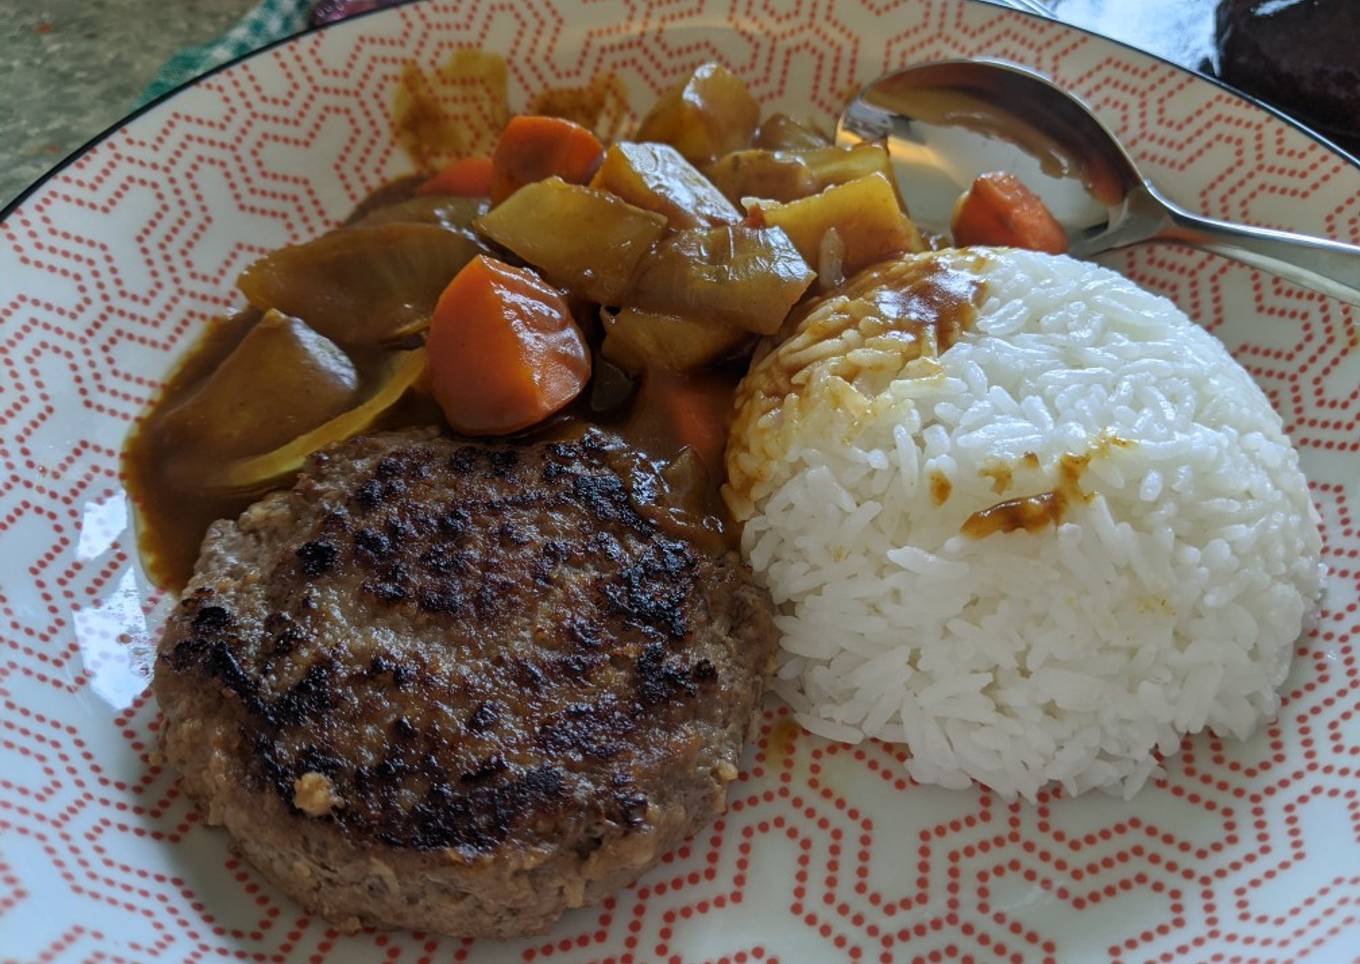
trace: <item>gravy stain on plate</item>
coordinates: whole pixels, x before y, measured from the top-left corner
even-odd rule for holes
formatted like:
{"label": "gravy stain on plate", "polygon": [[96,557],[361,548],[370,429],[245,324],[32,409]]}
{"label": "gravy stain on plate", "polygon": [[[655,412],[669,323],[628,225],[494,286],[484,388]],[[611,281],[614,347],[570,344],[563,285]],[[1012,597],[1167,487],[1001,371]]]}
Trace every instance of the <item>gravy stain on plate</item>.
{"label": "gravy stain on plate", "polygon": [[472,48],[455,51],[444,63],[428,71],[412,60],[404,65],[392,99],[391,124],[394,139],[408,155],[418,171],[430,173],[458,158],[489,154],[511,114],[507,90],[507,66],[503,57]]}
{"label": "gravy stain on plate", "polygon": [[775,720],[765,741],[764,750],[767,766],[772,770],[782,770],[792,767],[797,742],[804,730],[792,717],[784,716]]}
{"label": "gravy stain on plate", "polygon": [[588,128],[604,139],[618,139],[631,127],[627,87],[618,75],[601,70],[585,85],[548,87],[531,96],[522,111],[511,111],[508,93],[508,72],[505,58],[492,52],[469,48],[456,51],[439,66],[427,69],[414,60],[405,63],[394,92],[391,110],[392,136],[420,173],[431,173],[459,158],[490,155],[501,131],[513,113],[540,114],[565,118]]}
{"label": "gravy stain on plate", "polygon": [[592,130],[602,139],[612,140],[621,138],[631,125],[627,90],[620,76],[607,72],[598,72],[585,86],[563,86],[546,88],[530,99],[525,112],[565,118]]}

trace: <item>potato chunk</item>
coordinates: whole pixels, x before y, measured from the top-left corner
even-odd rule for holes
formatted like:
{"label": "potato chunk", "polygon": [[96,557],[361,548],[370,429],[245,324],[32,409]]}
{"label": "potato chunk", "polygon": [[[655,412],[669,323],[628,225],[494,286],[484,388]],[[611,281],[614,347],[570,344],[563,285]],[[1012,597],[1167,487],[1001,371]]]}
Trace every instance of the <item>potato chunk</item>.
{"label": "potato chunk", "polygon": [[759,106],[742,81],[721,65],[710,63],[697,67],[685,81],[664,93],[639,125],[635,140],[660,142],[673,145],[690,161],[700,163],[749,145],[758,123]]}
{"label": "potato chunk", "polygon": [[775,113],[766,118],[761,124],[753,142],[756,147],[771,150],[799,150],[812,149],[830,146],[831,140],[810,124],[797,121],[783,113]]}
{"label": "potato chunk", "polygon": [[206,459],[217,464],[222,459],[268,450],[316,427],[353,405],[358,389],[358,375],[349,358],[335,344],[299,320],[271,310],[253,326],[239,344],[191,394],[163,416],[160,429],[183,454],[186,466]]}
{"label": "potato chunk", "polygon": [[699,367],[730,354],[750,337],[746,331],[718,320],[645,311],[634,307],[627,307],[615,314],[603,313],[605,337],[601,350],[605,358],[634,374],[650,369],[684,370]]}
{"label": "potato chunk", "polygon": [[785,232],[777,228],[726,227],[680,231],[658,244],[639,266],[630,301],[641,309],[719,320],[761,335],[776,332],[787,314],[816,277]]}
{"label": "potato chunk", "polygon": [[602,164],[590,183],[592,187],[607,191],[638,207],[664,215],[672,227],[679,229],[735,222],[741,219],[741,213],[715,186],[669,144],[621,142],[609,147]]}
{"label": "potato chunk", "polygon": [[850,148],[830,147],[798,152],[798,156],[814,172],[821,189],[838,184],[842,184],[875,173],[882,174],[888,181],[902,206],[895,175],[887,148],[882,142],[860,143]]}
{"label": "potato chunk", "polygon": [[540,270],[548,280],[601,304],[619,305],[628,288],[636,266],[666,229],[665,217],[635,206],[608,193],[553,177],[524,186],[473,224],[477,230]]}
{"label": "potato chunk", "polygon": [[355,226],[372,226],[395,223],[429,223],[449,230],[463,232],[470,230],[471,223],[490,209],[489,201],[482,198],[443,196],[436,195],[420,195],[401,202],[375,207],[355,222]]}
{"label": "potato chunk", "polygon": [[797,153],[756,149],[748,149],[729,153],[706,167],[705,173],[720,192],[734,203],[740,203],[743,198],[751,197],[786,202],[809,196],[821,190],[825,185],[820,185],[814,171]]}
{"label": "potato chunk", "polygon": [[367,430],[423,377],[428,367],[427,351],[423,348],[394,352],[387,358],[377,382],[365,400],[271,451],[230,462],[209,487],[221,491],[239,491],[255,489],[278,481],[301,468],[307,457],[324,447],[335,444]]}
{"label": "potato chunk", "polygon": [[396,222],[343,228],[309,242],[280,249],[249,265],[238,279],[238,286],[253,306],[263,310],[273,309],[303,319],[312,329],[343,345],[363,345],[385,341],[425,325],[443,288],[472,257],[484,250],[474,239],[432,223]]}
{"label": "potato chunk", "polygon": [[756,149],[733,152],[710,164],[705,172],[710,179],[727,198],[739,204],[745,196],[786,202],[815,194],[830,186],[847,182],[872,173],[881,173],[895,184],[890,158],[884,145],[865,143],[851,148],[825,147],[811,150],[775,151]]}
{"label": "potato chunk", "polygon": [[846,276],[895,254],[925,251],[926,247],[917,229],[900,207],[893,186],[883,174],[875,173],[827,189],[816,195],[787,203],[755,207],[750,210],[751,222],[784,229],[805,260],[814,266],[818,263],[823,238],[830,229],[836,229],[844,246],[843,269]]}

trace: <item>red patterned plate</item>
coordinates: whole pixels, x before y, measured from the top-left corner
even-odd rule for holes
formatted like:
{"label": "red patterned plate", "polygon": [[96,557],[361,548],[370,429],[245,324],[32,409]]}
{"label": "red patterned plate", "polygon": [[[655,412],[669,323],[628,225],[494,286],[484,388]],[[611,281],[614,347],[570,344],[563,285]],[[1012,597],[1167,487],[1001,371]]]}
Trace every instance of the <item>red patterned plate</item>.
{"label": "red patterned plate", "polygon": [[229,856],[224,832],[205,828],[152,756],[157,715],[145,689],[156,631],[169,603],[139,572],[117,460],[122,438],[181,350],[210,317],[234,305],[234,275],[259,254],[327,229],[360,197],[406,166],[387,126],[393,90],[407,61],[433,66],[469,44],[508,55],[512,104],[550,85],[585,84],[600,70],[622,76],[634,111],[700,59],[720,58],[745,78],[763,104],[833,113],[847,92],[892,66],[926,58],[975,54],[1006,58],[1045,71],[1093,103],[1159,183],[1186,205],[1215,215],[1360,241],[1360,170],[1278,117],[1178,68],[1059,24],[966,0],[732,0],[531,0],[525,3],[426,2],[364,17],[270,48],[168,97],[101,139],[11,209],[0,228],[0,699],[0,955],[17,960],[146,961],[754,960],[1352,960],[1360,947],[1360,573],[1360,333],[1356,312],[1213,256],[1159,246],[1118,258],[1116,265],[1217,332],[1265,388],[1300,448],[1324,522],[1331,589],[1316,632],[1300,641],[1280,720],[1245,744],[1198,736],[1135,801],[1047,794],[1035,805],[908,784],[892,747],[832,745],[804,734],[772,705],[727,815],[603,907],[575,912],[540,940],[474,944],[400,932],[337,937]]}

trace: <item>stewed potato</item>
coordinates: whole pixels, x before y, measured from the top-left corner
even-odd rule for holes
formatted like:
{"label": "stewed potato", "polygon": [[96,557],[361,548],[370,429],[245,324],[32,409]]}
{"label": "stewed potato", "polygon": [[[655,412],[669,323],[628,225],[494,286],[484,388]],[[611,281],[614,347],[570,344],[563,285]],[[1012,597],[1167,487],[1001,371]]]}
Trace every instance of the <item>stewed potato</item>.
{"label": "stewed potato", "polygon": [[640,265],[630,300],[640,308],[722,321],[756,334],[773,334],[816,276],[782,229],[726,226],[718,228],[681,231],[660,242]]}
{"label": "stewed potato", "polygon": [[758,124],[759,106],[741,80],[719,64],[709,63],[696,68],[685,81],[663,94],[640,124],[634,139],[638,141],[652,141],[670,144],[690,161],[701,163],[726,153],[749,146]]}
{"label": "stewed potato", "polygon": [[309,327],[342,345],[372,345],[424,327],[442,290],[466,263],[483,250],[473,238],[434,223],[400,222],[347,227],[305,243],[280,249],[248,266],[238,279],[238,286],[253,306],[262,310],[274,309],[303,320]]}
{"label": "stewed potato", "polygon": [[834,228],[843,247],[840,266],[847,277],[862,268],[896,254],[925,251],[926,246],[916,227],[900,206],[893,186],[882,173],[874,173],[827,189],[818,194],[783,204],[759,205],[750,210],[750,221],[760,225],[783,228],[804,259],[816,266],[819,262],[824,237]]}
{"label": "stewed potato", "polygon": [[700,367],[730,355],[751,337],[746,331],[724,322],[700,316],[687,316],[658,312],[651,312],[629,306],[614,314],[603,312],[605,336],[601,350],[604,357],[630,372],[639,373],[652,368],[681,371]]}
{"label": "stewed potato", "polygon": [[636,206],[665,215],[672,228],[680,229],[735,222],[741,219],[740,212],[716,186],[669,144],[621,142],[610,147],[599,170],[591,181],[591,186],[611,193]]}
{"label": "stewed potato", "polygon": [[659,214],[641,209],[612,194],[553,177],[524,186],[474,223],[477,230],[540,270],[547,279],[601,304],[620,305],[636,266],[666,229],[666,219]]}
{"label": "stewed potato", "polygon": [[786,202],[815,194],[833,185],[840,184],[874,173],[881,173],[891,181],[893,173],[888,152],[881,143],[864,143],[851,148],[824,147],[806,150],[771,150],[754,149],[732,152],[708,166],[704,172],[727,198],[737,203],[747,196]]}
{"label": "stewed potato", "polygon": [[783,113],[777,112],[766,118],[760,125],[753,142],[755,147],[771,150],[804,150],[830,146],[831,140],[808,123],[800,122]]}

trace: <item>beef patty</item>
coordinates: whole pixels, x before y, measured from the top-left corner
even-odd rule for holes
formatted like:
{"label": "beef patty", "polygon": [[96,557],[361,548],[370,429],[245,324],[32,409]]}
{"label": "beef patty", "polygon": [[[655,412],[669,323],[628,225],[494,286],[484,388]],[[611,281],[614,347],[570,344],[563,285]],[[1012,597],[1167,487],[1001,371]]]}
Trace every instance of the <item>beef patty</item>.
{"label": "beef patty", "polygon": [[657,495],[656,477],[620,467],[620,452],[607,436],[593,430],[578,441],[509,446],[460,443],[429,433],[397,433],[357,439],[313,457],[295,486],[210,529],[192,580],[161,641],[153,685],[164,715],[162,749],[210,824],[225,824],[245,857],[292,896],[342,929],[392,924],[464,936],[508,936],[542,931],[566,909],[591,903],[634,879],[723,809],[775,644],[771,603],[733,552],[709,551],[660,527],[638,508]]}

